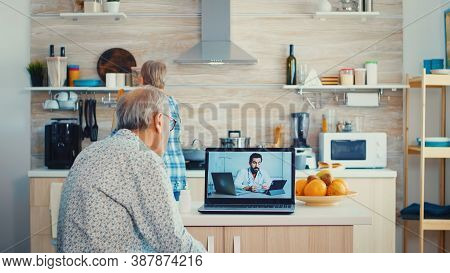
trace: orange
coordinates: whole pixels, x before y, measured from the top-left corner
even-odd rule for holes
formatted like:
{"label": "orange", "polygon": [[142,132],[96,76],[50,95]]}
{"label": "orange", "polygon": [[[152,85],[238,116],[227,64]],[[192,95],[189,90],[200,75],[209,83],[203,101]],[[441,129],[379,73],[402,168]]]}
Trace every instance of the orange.
{"label": "orange", "polygon": [[338,178],[334,180],[333,181],[333,182],[337,182],[343,184],[345,187],[347,192],[350,191],[349,187],[346,181],[342,179]]}
{"label": "orange", "polygon": [[315,175],[318,177],[321,179],[322,179],[322,176],[327,175],[325,174],[331,175],[330,171],[328,170],[323,170],[319,172]]}
{"label": "orange", "polygon": [[342,195],[346,195],[347,191],[347,190],[344,184],[339,181],[335,181],[331,183],[327,190],[327,195],[329,196]]}
{"label": "orange", "polygon": [[307,196],[325,196],[327,191],[327,188],[326,183],[319,179],[315,179],[307,184],[304,189],[304,195]]}
{"label": "orange", "polygon": [[307,183],[307,180],[301,179],[300,179],[296,181],[296,194],[297,196],[301,196],[304,195],[304,189]]}

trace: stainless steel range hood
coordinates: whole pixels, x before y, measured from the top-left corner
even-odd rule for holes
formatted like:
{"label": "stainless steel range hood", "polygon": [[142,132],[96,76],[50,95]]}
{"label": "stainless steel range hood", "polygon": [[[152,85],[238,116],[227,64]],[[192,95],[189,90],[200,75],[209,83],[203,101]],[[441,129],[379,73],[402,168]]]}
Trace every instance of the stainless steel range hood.
{"label": "stainless steel range hood", "polygon": [[230,8],[230,0],[202,0],[202,41],[196,45],[191,49],[178,58],[175,62],[181,64],[242,64],[247,65],[252,64],[256,64],[257,60],[249,54],[232,42],[230,38],[231,15]]}

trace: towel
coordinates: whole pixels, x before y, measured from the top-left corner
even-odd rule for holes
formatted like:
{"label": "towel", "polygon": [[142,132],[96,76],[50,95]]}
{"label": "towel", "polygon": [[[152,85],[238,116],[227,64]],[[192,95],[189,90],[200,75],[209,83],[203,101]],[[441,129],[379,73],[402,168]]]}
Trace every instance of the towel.
{"label": "towel", "polygon": [[[450,219],[450,206],[442,206],[435,204],[425,202],[424,209],[425,218],[440,219]],[[409,220],[419,220],[420,205],[416,203],[414,203],[409,206],[401,210],[400,213],[402,219]]]}
{"label": "towel", "polygon": [[347,100],[346,104],[347,106],[360,107],[378,107],[379,105],[379,94],[377,93],[347,93],[346,96],[347,96]]}
{"label": "towel", "polygon": [[52,238],[56,238],[57,236],[57,227],[59,212],[60,200],[63,184],[64,183],[52,183],[50,187],[50,210],[52,229]]}

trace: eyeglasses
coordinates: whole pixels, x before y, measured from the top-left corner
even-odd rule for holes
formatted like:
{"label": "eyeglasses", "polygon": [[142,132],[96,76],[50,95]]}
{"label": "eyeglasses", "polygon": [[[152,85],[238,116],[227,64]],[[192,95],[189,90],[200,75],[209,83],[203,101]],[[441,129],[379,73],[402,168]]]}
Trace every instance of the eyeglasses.
{"label": "eyeglasses", "polygon": [[170,116],[166,114],[162,113],[165,116],[169,118],[170,124],[169,122],[170,130],[171,131],[173,131],[177,123],[177,120]]}

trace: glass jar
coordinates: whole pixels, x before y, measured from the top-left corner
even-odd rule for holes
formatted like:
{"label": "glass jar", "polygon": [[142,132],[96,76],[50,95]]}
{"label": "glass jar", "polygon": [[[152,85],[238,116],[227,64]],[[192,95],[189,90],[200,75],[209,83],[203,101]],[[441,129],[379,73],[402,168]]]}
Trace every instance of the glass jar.
{"label": "glass jar", "polygon": [[340,70],[340,79],[341,85],[345,86],[349,86],[354,85],[354,73],[353,69],[349,68],[345,68]]}

